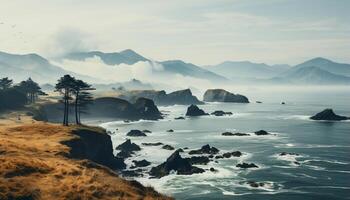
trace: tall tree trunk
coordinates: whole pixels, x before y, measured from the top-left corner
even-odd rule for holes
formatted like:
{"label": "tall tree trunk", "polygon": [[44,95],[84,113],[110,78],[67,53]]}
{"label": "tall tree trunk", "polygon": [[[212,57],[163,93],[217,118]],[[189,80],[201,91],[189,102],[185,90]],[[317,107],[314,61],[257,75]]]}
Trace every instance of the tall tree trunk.
{"label": "tall tree trunk", "polygon": [[64,96],[63,100],[64,98],[64,112],[63,125],[66,126],[67,116],[67,111],[66,113],[67,109],[67,99],[66,101],[67,97],[67,91],[65,90]]}
{"label": "tall tree trunk", "polygon": [[76,93],[75,106],[75,112],[76,124],[80,124],[78,117],[78,108],[79,96],[79,92]]}

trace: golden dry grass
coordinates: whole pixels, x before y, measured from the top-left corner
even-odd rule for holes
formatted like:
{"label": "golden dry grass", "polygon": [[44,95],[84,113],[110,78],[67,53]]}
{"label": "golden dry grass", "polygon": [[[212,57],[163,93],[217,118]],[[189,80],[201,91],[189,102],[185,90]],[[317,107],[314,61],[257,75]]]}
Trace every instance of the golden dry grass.
{"label": "golden dry grass", "polygon": [[0,199],[55,199],[59,200],[67,199],[76,200],[119,199],[171,199],[156,192],[151,188],[146,188],[135,182],[131,182],[120,178],[117,174],[107,168],[87,160],[76,160],[67,158],[63,156],[69,152],[69,147],[60,143],[78,136],[70,134],[75,127],[65,127],[53,124],[37,122],[25,122],[19,123],[11,121],[0,120]]}

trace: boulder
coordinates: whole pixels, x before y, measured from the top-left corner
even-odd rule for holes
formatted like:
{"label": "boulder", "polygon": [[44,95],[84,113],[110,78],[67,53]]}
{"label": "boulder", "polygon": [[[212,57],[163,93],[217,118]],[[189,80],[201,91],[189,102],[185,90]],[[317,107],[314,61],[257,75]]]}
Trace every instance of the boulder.
{"label": "boulder", "polygon": [[188,153],[191,154],[216,154],[220,151],[218,149],[214,147],[210,147],[210,145],[208,144],[201,147],[201,149],[193,150],[192,150]]}
{"label": "boulder", "polygon": [[191,163],[189,164],[196,165],[206,165],[210,161],[208,157],[204,156],[193,156],[195,157],[186,158],[186,160],[187,160]]}
{"label": "boulder", "polygon": [[263,135],[267,135],[271,134],[264,130],[260,130],[253,133],[256,133],[254,134],[259,136]]}
{"label": "boulder", "polygon": [[127,152],[139,151],[142,149],[139,146],[134,143],[133,142],[132,144],[130,139],[127,139],[125,142],[116,147],[116,150],[126,151]]}
{"label": "boulder", "polygon": [[251,136],[249,134],[245,133],[235,133],[229,132],[225,132],[221,134],[224,136]]}
{"label": "boulder", "polygon": [[131,130],[125,135],[132,137],[148,136],[145,134],[145,133],[139,130]]}
{"label": "boulder", "polygon": [[176,171],[178,175],[190,175],[196,173],[203,173],[204,171],[203,169],[196,167],[192,166],[188,160],[184,159],[180,156],[179,151],[175,151],[165,162],[157,166],[152,168],[150,171],[150,175],[157,178],[160,178],[167,175],[172,171]]}
{"label": "boulder", "polygon": [[186,118],[180,116],[180,117],[173,118],[176,120],[184,120]]}
{"label": "boulder", "polygon": [[142,143],[142,145],[147,146],[159,146],[164,144],[160,142],[155,142],[157,143]]}
{"label": "boulder", "polygon": [[174,132],[174,130],[173,129],[169,129],[169,130],[166,131],[168,132]]}
{"label": "boulder", "polygon": [[186,116],[199,116],[208,115],[208,113],[206,113],[201,109],[197,107],[198,106],[192,104],[192,105],[188,107],[186,114]]}
{"label": "boulder", "polygon": [[310,119],[315,120],[321,120],[338,121],[350,119],[349,117],[342,116],[338,115],[336,115],[332,109],[326,109],[322,111],[323,112],[318,113],[315,115],[311,117],[310,118]]}
{"label": "boulder", "polygon": [[170,150],[174,150],[175,148],[169,145],[165,145],[161,148],[163,149]]}
{"label": "boulder", "polygon": [[248,184],[252,187],[256,188],[261,187],[263,187],[265,184],[261,182],[249,181],[246,183]]}
{"label": "boulder", "polygon": [[249,102],[248,98],[242,95],[238,94],[234,94],[222,89],[209,89],[204,93],[203,100],[207,102],[224,102],[243,103],[249,103]]}
{"label": "boulder", "polygon": [[211,115],[220,116],[228,115],[232,115],[234,113],[230,112],[225,112],[221,110],[219,110],[212,112]]}
{"label": "boulder", "polygon": [[278,155],[280,156],[287,156],[288,155],[299,156],[299,154],[297,153],[293,153],[283,152]]}
{"label": "boulder", "polygon": [[152,133],[152,131],[148,130],[144,130],[141,132],[146,133]]}
{"label": "boulder", "polygon": [[214,169],[216,168],[211,167],[209,170],[212,172],[217,172],[219,170]]}
{"label": "boulder", "polygon": [[138,167],[145,167],[150,165],[151,163],[148,161],[144,159],[139,161],[135,160],[132,161],[134,164],[133,168]]}
{"label": "boulder", "polygon": [[117,153],[116,157],[119,158],[125,159],[131,157],[132,155],[132,151],[126,151],[122,150],[118,153]]}
{"label": "boulder", "polygon": [[263,102],[259,101],[256,101],[256,103],[261,104]]}
{"label": "boulder", "polygon": [[243,168],[243,169],[252,168],[258,168],[258,166],[253,163],[240,163],[242,164],[237,164],[236,167]]}
{"label": "boulder", "polygon": [[287,104],[285,102],[281,102],[282,106],[283,105]]}

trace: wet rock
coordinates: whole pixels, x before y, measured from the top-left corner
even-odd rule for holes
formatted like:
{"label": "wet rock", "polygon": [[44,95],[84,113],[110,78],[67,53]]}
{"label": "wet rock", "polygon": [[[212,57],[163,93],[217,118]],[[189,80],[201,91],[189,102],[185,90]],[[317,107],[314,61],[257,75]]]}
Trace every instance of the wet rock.
{"label": "wet rock", "polygon": [[254,134],[259,136],[263,135],[267,135],[271,134],[264,130],[260,130],[253,133],[256,133]]}
{"label": "wet rock", "polygon": [[188,107],[186,114],[186,116],[199,116],[208,115],[208,113],[204,112],[202,109],[198,108],[198,106],[192,104],[192,105]]}
{"label": "wet rock", "polygon": [[134,167],[145,167],[150,165],[151,163],[148,161],[144,159],[139,161],[135,160],[131,161],[134,163]]}
{"label": "wet rock", "polygon": [[216,157],[215,155],[215,159],[221,159],[225,158],[221,155],[217,155]]}
{"label": "wet rock", "polygon": [[160,142],[155,142],[157,143],[142,143],[142,145],[147,146],[160,146],[164,144]]}
{"label": "wet rock", "polygon": [[184,120],[186,118],[182,117],[177,117],[173,119],[177,120]]}
{"label": "wet rock", "polygon": [[173,129],[169,129],[169,130],[166,131],[168,132],[174,132],[174,130]]}
{"label": "wet rock", "polygon": [[183,152],[185,151],[181,148],[179,148],[178,150],[179,152]]}
{"label": "wet rock", "polygon": [[123,172],[122,170],[122,175],[125,177],[141,177],[143,176],[142,171],[138,170],[124,170]]}
{"label": "wet rock", "polygon": [[256,188],[261,187],[263,187],[265,184],[261,182],[249,181],[246,183],[248,184],[252,187]]}
{"label": "wet rock", "polygon": [[139,151],[142,149],[139,146],[134,143],[133,142],[132,144],[130,139],[127,139],[125,142],[116,147],[116,150],[126,151],[127,152]]}
{"label": "wet rock", "polygon": [[287,104],[285,102],[281,102],[282,105]]}
{"label": "wet rock", "polygon": [[208,144],[203,146],[200,148],[202,149],[192,150],[188,153],[190,154],[216,154],[220,151],[217,148],[213,147],[212,147]]}
{"label": "wet rock", "polygon": [[233,156],[234,157],[239,157],[243,154],[239,151],[235,151],[233,152],[228,152],[223,154],[222,156],[225,158],[229,158]]}
{"label": "wet rock", "polygon": [[263,102],[259,101],[256,101],[256,103],[261,104]]}
{"label": "wet rock", "polygon": [[148,136],[145,134],[145,133],[139,130],[131,130],[125,135],[132,137]]}
{"label": "wet rock", "polygon": [[152,133],[152,131],[148,130],[144,130],[141,132],[146,133]]}
{"label": "wet rock", "polygon": [[182,148],[185,150],[190,149],[187,147]]}
{"label": "wet rock", "polygon": [[212,112],[211,115],[220,116],[228,115],[232,115],[234,113],[230,112],[225,112],[221,110],[219,110]]}
{"label": "wet rock", "polygon": [[292,162],[297,165],[301,165],[301,163],[297,161]]}
{"label": "wet rock", "polygon": [[131,151],[127,151],[121,150],[116,156],[116,157],[124,159],[128,158],[132,156],[132,152]]}
{"label": "wet rock", "polygon": [[210,155],[207,157],[211,158],[214,158],[214,155]]}
{"label": "wet rock", "polygon": [[315,120],[321,120],[338,121],[350,119],[349,117],[342,116],[338,115],[336,115],[332,109],[326,109],[322,111],[323,112],[318,113],[315,115],[311,117],[310,118],[310,119]]}
{"label": "wet rock", "polygon": [[283,152],[278,155],[283,156],[292,155],[295,156],[299,156],[299,154],[297,153],[293,153]]}
{"label": "wet rock", "polygon": [[180,156],[179,151],[175,151],[165,162],[157,166],[152,168],[150,172],[150,175],[157,178],[160,178],[167,175],[172,171],[176,171],[178,175],[190,175],[196,173],[203,173],[204,171],[203,169],[196,167],[192,166],[188,160],[184,159]]}
{"label": "wet rock", "polygon": [[229,132],[225,132],[221,134],[224,136],[249,136],[249,134],[245,133],[235,133]]}
{"label": "wet rock", "polygon": [[212,166],[209,170],[212,172],[217,172],[219,171],[214,168]]}
{"label": "wet rock", "polygon": [[187,160],[191,163],[189,164],[196,165],[205,165],[210,162],[209,158],[205,156],[193,156],[195,157],[186,158],[186,160]]}
{"label": "wet rock", "polygon": [[163,149],[170,150],[174,150],[175,148],[170,145],[165,145],[161,148]]}
{"label": "wet rock", "polygon": [[236,167],[243,168],[243,169],[252,168],[258,168],[258,166],[253,163],[240,163],[242,164],[237,164]]}

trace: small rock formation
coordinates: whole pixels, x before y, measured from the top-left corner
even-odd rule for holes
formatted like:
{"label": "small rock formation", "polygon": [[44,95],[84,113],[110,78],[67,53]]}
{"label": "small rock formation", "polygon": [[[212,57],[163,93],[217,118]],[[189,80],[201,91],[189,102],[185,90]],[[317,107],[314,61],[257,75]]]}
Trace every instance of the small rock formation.
{"label": "small rock formation", "polygon": [[282,106],[283,105],[287,104],[285,102],[281,102]]}
{"label": "small rock formation", "polygon": [[122,175],[125,177],[141,177],[143,176],[142,171],[143,170],[139,170],[138,169],[134,170],[126,170],[122,171]]}
{"label": "small rock formation", "polygon": [[208,113],[206,113],[201,109],[197,107],[198,106],[192,104],[192,105],[188,107],[186,114],[186,116],[199,116],[208,115]]}
{"label": "small rock formation", "polygon": [[261,182],[249,181],[246,183],[248,184],[252,187],[256,188],[261,187],[263,187],[265,184]]}
{"label": "small rock formation", "polygon": [[214,169],[216,168],[211,167],[209,170],[212,172],[217,172],[219,170]]}
{"label": "small rock formation", "polygon": [[192,166],[188,160],[184,159],[180,156],[179,151],[175,151],[165,162],[157,166],[152,168],[150,171],[150,175],[157,178],[160,178],[167,175],[172,171],[176,171],[178,175],[190,175],[196,173],[203,173],[204,171],[203,169],[196,167]]}
{"label": "small rock formation", "polygon": [[128,158],[132,156],[132,151],[126,151],[122,150],[115,156],[122,159],[124,159]]}
{"label": "small rock formation", "polygon": [[132,144],[130,139],[127,139],[125,142],[116,147],[116,150],[119,150],[127,152],[139,151],[142,149],[139,146],[134,143],[133,142]]}
{"label": "small rock formation", "polygon": [[180,116],[180,117],[173,118],[176,120],[184,120],[186,118]]}
{"label": "small rock formation", "polygon": [[211,115],[220,116],[228,115],[232,115],[234,113],[230,112],[225,112],[221,110],[219,110],[212,112]]}
{"label": "small rock formation", "polygon": [[133,104],[137,111],[141,114],[142,118],[152,120],[156,120],[161,119],[163,118],[157,107],[151,99],[144,98],[140,97],[142,98],[138,98],[134,104]]}
{"label": "small rock formation", "polygon": [[297,153],[293,153],[283,152],[278,155],[280,156],[287,156],[288,155],[299,156],[299,154]]}
{"label": "small rock formation", "polygon": [[248,98],[242,95],[238,94],[234,94],[222,89],[210,89],[206,91],[203,97],[203,100],[207,102],[225,102],[242,103],[249,103],[249,102]]}
{"label": "small rock formation", "polygon": [[159,146],[164,144],[160,142],[155,142],[157,143],[142,143],[142,145],[147,146]]}
{"label": "small rock formation", "polygon": [[131,130],[125,135],[132,137],[136,137],[147,136],[145,133],[139,130]]}
{"label": "small rock formation", "polygon": [[168,132],[174,132],[174,130],[173,129],[169,129],[169,130],[166,131]]}
{"label": "small rock formation", "polygon": [[240,163],[242,164],[237,164],[236,167],[243,168],[243,169],[252,168],[258,168],[258,166],[253,163]]}
{"label": "small rock formation", "polygon": [[210,147],[210,145],[208,144],[201,147],[201,149],[193,150],[192,149],[189,153],[190,155],[195,154],[216,154],[220,151],[218,149],[214,147]]}
{"label": "small rock formation", "polygon": [[232,152],[228,152],[224,153],[221,155],[219,155],[215,156],[215,160],[216,159],[231,158],[232,156],[234,157],[238,157],[242,156],[242,153],[239,151],[236,151]]}
{"label": "small rock formation", "polygon": [[245,133],[235,133],[229,132],[226,132],[222,133],[222,136],[251,136],[249,134]]}
{"label": "small rock formation", "polygon": [[310,119],[315,120],[321,120],[338,121],[350,119],[349,117],[341,116],[335,114],[332,109],[326,109],[322,111],[323,112],[318,113],[315,115],[311,117],[310,118]]}
{"label": "small rock formation", "polygon": [[148,130],[144,130],[141,132],[146,133],[152,133],[152,131]]}
{"label": "small rock formation", "polygon": [[174,150],[175,148],[170,145],[165,145],[161,148],[163,149],[170,150]]}
{"label": "small rock formation", "polygon": [[210,162],[209,158],[205,156],[193,156],[195,157],[186,158],[186,160],[187,160],[191,163],[189,164],[196,165],[205,165]]}
{"label": "small rock formation", "polygon": [[263,102],[259,101],[256,101],[256,103],[261,104]]}
{"label": "small rock formation", "polygon": [[259,136],[263,135],[267,135],[271,134],[269,133],[264,130],[260,130],[253,133],[256,133],[254,134]]}
{"label": "small rock formation", "polygon": [[134,167],[133,165],[132,168],[141,167],[145,167],[150,165],[151,163],[148,161],[144,159],[139,161],[135,160],[131,161],[134,163]]}

